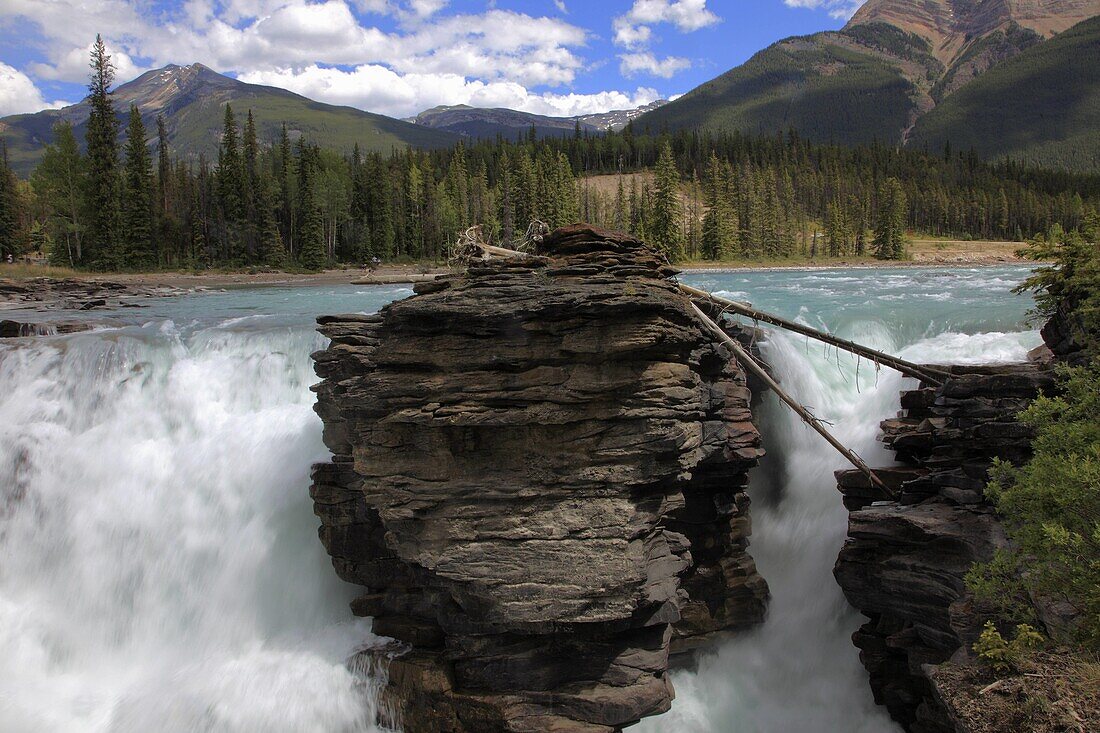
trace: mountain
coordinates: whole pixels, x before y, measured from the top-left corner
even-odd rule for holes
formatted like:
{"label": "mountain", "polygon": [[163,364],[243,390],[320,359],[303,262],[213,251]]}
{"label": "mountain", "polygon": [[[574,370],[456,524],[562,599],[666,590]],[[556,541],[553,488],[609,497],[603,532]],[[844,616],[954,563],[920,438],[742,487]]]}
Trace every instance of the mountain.
{"label": "mountain", "polygon": [[1082,23],[1044,43],[1029,49],[991,70],[972,83],[959,90],[918,121],[911,135],[911,145],[940,149],[949,142],[958,150],[974,149],[986,157],[1007,157],[1069,170],[1092,172],[1100,171],[1100,16]]}
{"label": "mountain", "polygon": [[[498,135],[514,140],[524,137],[534,127],[539,137],[573,135],[579,119],[545,116],[503,108],[476,108],[465,105],[439,106],[422,112],[410,121],[425,128],[441,130],[471,138],[492,139]],[[595,127],[581,122],[581,130],[596,131]]]}
{"label": "mountain", "polygon": [[446,131],[472,138],[491,139],[500,135],[507,139],[517,140],[527,135],[533,126],[538,137],[572,135],[578,124],[583,131],[598,132],[610,128],[620,130],[630,121],[666,103],[666,99],[658,101],[632,110],[616,110],[608,112],[571,117],[557,117],[540,115],[503,108],[476,108],[465,105],[439,106],[423,112],[407,121],[429,128]]}
{"label": "mountain", "polygon": [[[767,133],[795,128],[811,139],[848,144],[882,141],[905,143],[922,117],[994,69],[1086,19],[1100,14],[1100,0],[869,0],[842,30],[786,39],[758,53],[746,63],[701,86],[673,102],[641,117],[637,124],[651,129],[708,127]],[[1077,70],[1069,65],[1062,70],[1069,75]]]}
{"label": "mountain", "polygon": [[663,106],[668,103],[668,99],[660,99],[643,106],[632,109],[620,110],[614,110],[609,112],[584,115],[577,117],[582,122],[600,130],[605,130],[609,128],[616,131],[622,130],[630,122],[653,110]]}
{"label": "mountain", "polygon": [[[199,63],[184,66],[171,65],[148,72],[118,87],[113,94],[116,110],[124,122],[131,104],[137,105],[152,136],[155,132],[155,118],[162,113],[166,120],[170,143],[177,154],[215,158],[223,125],[225,104],[231,104],[242,126],[248,110],[252,110],[261,141],[276,141],[284,121],[294,140],[302,136],[331,148],[349,152],[357,142],[363,149],[388,153],[392,148],[410,146],[426,148],[448,147],[457,141],[457,136],[356,109],[320,103],[283,89],[245,83],[217,73]],[[89,109],[86,100],[69,107],[0,119],[0,135],[7,139],[12,167],[25,176],[39,160],[43,147],[52,140],[52,127],[62,119],[73,124],[78,140],[82,141]]]}

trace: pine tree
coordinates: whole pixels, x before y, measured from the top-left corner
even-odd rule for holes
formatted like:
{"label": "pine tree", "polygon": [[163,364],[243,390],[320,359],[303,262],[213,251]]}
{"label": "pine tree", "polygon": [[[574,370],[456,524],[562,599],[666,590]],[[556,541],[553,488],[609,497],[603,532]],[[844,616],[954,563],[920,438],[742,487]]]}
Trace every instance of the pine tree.
{"label": "pine tree", "polygon": [[322,213],[316,199],[315,190],[317,172],[315,158],[315,152],[303,144],[299,148],[299,239],[298,254],[300,265],[311,270],[320,270],[325,266],[326,258]]}
{"label": "pine tree", "polygon": [[226,103],[222,139],[219,148],[218,166],[215,172],[217,194],[221,216],[223,256],[230,261],[241,261],[244,257],[244,244],[242,234],[242,224],[245,214],[243,197],[244,185],[244,171],[243,158],[241,154],[239,130],[231,106]]}
{"label": "pine tree", "polygon": [[113,82],[115,69],[101,36],[97,35],[91,55],[91,77],[88,102],[90,109],[86,132],[86,142],[88,165],[88,183],[85,189],[85,205],[88,212],[88,226],[85,238],[85,261],[98,269],[109,269],[119,266],[116,235],[119,212],[118,187],[119,183],[118,136],[119,126],[111,97],[110,87]]}
{"label": "pine tree", "polygon": [[736,233],[736,214],[732,207],[728,191],[728,183],[724,168],[717,156],[712,153],[706,170],[705,191],[706,204],[708,208],[703,220],[702,243],[702,254],[704,258],[712,260],[721,259],[733,245]]}
{"label": "pine tree", "polygon": [[649,233],[653,244],[666,254],[671,261],[683,256],[683,241],[681,228],[682,214],[679,193],[680,178],[675,163],[670,143],[665,140],[657,162],[654,177],[654,195],[652,215],[652,226]]}
{"label": "pine tree", "polygon": [[878,210],[875,229],[874,249],[876,258],[892,260],[904,259],[905,254],[906,219],[908,208],[905,193],[899,180],[891,177],[884,182],[879,194]]}
{"label": "pine tree", "polygon": [[6,140],[0,138],[0,258],[14,257],[19,251],[21,211],[16,178],[9,164]]}
{"label": "pine tree", "polygon": [[152,239],[153,232],[152,207],[152,183],[151,160],[146,143],[146,132],[138,107],[131,105],[124,152],[123,191],[121,206],[121,264],[132,269],[150,268],[156,264],[156,255]]}

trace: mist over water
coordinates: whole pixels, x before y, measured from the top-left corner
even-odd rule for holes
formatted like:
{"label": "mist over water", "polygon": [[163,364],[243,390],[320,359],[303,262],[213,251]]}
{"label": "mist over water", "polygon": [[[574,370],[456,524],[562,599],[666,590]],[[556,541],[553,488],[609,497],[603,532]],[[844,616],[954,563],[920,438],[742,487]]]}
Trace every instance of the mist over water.
{"label": "mist over water", "polygon": [[[319,313],[372,312],[408,289],[347,287],[265,288],[151,301],[149,309],[102,314],[104,331],[0,343],[0,731],[370,731],[372,682],[347,670],[346,659],[370,637],[369,623],[354,620],[346,607],[355,590],[337,580],[319,542],[307,490],[310,463],[327,458],[309,386],[316,381],[308,355],[324,344],[311,323]],[[697,672],[675,674],[678,699],[671,714],[639,726],[643,731],[894,731],[872,699],[849,636],[861,621],[845,603],[830,573],[847,521],[831,473],[844,464],[808,429],[769,398],[760,417],[769,456],[753,478],[754,555],[775,596],[767,624],[702,659]],[[1019,269],[689,274],[691,284],[748,298],[758,305],[919,361],[1019,359],[1039,338],[1020,324],[1027,302],[1007,293],[1025,274]],[[889,461],[875,441],[878,420],[895,412],[902,379],[863,362],[857,385],[855,361],[810,341],[778,335],[763,350],[784,383],[874,465]]]}
{"label": "mist over water", "polygon": [[337,580],[318,540],[307,493],[309,466],[326,456],[308,387],[315,380],[307,354],[322,342],[309,328],[236,330],[215,326],[184,335],[169,321],[144,327],[33,342],[3,351],[0,360],[0,724],[3,731],[369,731],[366,683],[346,670],[343,660],[369,636],[369,624],[354,621],[346,608],[352,590]]}

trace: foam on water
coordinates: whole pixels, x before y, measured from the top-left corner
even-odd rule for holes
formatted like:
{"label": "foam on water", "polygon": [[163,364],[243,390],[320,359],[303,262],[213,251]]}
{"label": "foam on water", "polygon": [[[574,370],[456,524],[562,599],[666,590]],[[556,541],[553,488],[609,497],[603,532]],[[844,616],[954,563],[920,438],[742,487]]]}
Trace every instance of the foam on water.
{"label": "foam on water", "polygon": [[344,659],[370,634],[366,625],[349,621],[347,588],[336,580],[317,538],[306,488],[310,464],[326,456],[308,387],[314,381],[307,354],[321,342],[309,329],[252,330],[206,328],[185,339],[168,321],[118,332],[39,341],[0,353],[0,641],[0,724],[3,731],[368,731],[365,683],[346,669]]}
{"label": "foam on water", "polygon": [[[846,601],[832,576],[832,567],[845,535],[848,514],[841,503],[832,471],[851,467],[771,394],[757,416],[768,454],[751,479],[753,538],[750,550],[773,593],[766,624],[701,657],[696,670],[673,673],[677,697],[671,713],[645,721],[636,729],[643,733],[772,733],[776,731],[813,731],[817,733],[883,733],[900,730],[875,703],[850,636],[864,620]],[[761,351],[786,389],[830,424],[830,431],[872,465],[893,465],[893,456],[877,441],[880,421],[897,413],[899,391],[916,386],[914,381],[804,338],[779,332],[771,335]],[[900,324],[868,318],[848,321],[840,334],[869,346],[925,363],[980,363],[1021,360],[1040,341],[1034,332],[939,333],[903,345],[894,335]],[[829,314],[812,314],[804,306],[799,319],[808,324],[827,327]],[[927,294],[914,292],[907,297],[916,305]],[[909,315],[920,320],[919,305]]]}

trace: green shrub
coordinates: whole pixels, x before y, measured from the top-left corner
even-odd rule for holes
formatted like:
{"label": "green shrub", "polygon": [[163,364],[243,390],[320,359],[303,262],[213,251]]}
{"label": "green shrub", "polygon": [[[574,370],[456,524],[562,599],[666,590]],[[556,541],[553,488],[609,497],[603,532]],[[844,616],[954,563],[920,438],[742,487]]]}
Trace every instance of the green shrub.
{"label": "green shrub", "polygon": [[1081,231],[1066,232],[1056,224],[1046,237],[1035,238],[1020,254],[1032,259],[1049,263],[1037,268],[1034,275],[1020,287],[1019,291],[1034,290],[1038,317],[1047,318],[1055,315],[1059,308],[1071,310],[1075,317],[1069,325],[1073,330],[1074,340],[1096,356],[1100,356],[1100,221],[1093,212],[1085,218]]}
{"label": "green shrub", "polygon": [[1047,629],[1052,633],[1100,650],[1100,247],[1097,243],[1100,224],[1094,215],[1088,217],[1081,232],[1066,232],[1056,226],[1047,237],[1034,240],[1023,253],[1053,263],[1039,268],[1023,288],[1035,290],[1038,314],[1047,318],[1057,313],[1069,316],[1074,340],[1083,345],[1084,366],[1058,368],[1056,395],[1039,397],[1018,418],[1034,430],[1033,458],[1021,467],[995,462],[987,494],[1001,515],[1012,544],[987,563],[974,566],[966,581],[977,598],[993,605],[1005,620],[1026,621],[1034,619],[1033,604],[1060,601],[1071,611],[1072,621],[1067,629]]}
{"label": "green shrub", "polygon": [[972,648],[982,662],[986,664],[999,676],[1007,675],[1019,670],[1019,663],[1028,651],[1040,648],[1045,642],[1045,638],[1032,627],[1026,624],[1016,626],[1016,637],[1011,641],[1005,640],[992,621],[987,621],[979,638]]}
{"label": "green shrub", "polygon": [[1021,597],[1064,601],[1077,614],[1072,633],[1082,643],[1100,649],[1100,362],[1084,367],[1059,369],[1059,396],[1037,398],[1019,418],[1035,430],[1034,457],[1021,468],[997,462],[987,492],[1001,514],[1013,545],[988,564],[976,566],[967,577],[973,591],[982,599],[996,604],[1007,618],[1021,618]]}

